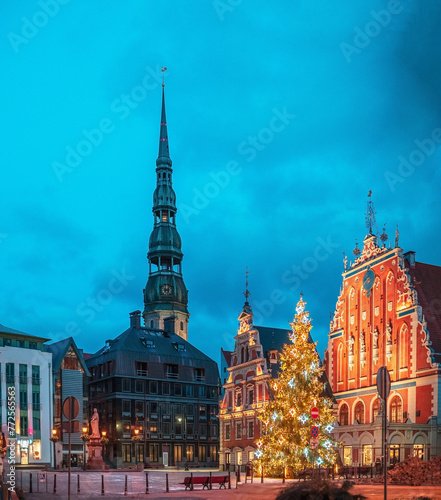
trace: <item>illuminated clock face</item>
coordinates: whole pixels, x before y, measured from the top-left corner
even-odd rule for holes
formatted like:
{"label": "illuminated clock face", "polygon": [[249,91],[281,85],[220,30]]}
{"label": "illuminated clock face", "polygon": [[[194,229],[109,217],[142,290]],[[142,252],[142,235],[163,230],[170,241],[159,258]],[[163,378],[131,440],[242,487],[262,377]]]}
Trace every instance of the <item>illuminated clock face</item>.
{"label": "illuminated clock face", "polygon": [[171,295],[172,291],[172,287],[171,286],[166,284],[161,287],[161,293],[164,295]]}
{"label": "illuminated clock face", "polygon": [[372,270],[368,270],[364,275],[363,280],[363,286],[366,291],[370,290],[373,286],[374,285],[375,275],[373,271]]}

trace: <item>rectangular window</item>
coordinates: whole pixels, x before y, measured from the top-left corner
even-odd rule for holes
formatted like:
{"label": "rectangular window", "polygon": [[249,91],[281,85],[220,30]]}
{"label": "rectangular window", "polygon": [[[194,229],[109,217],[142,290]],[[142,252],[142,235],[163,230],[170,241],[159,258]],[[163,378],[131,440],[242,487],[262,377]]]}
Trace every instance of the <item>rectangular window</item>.
{"label": "rectangular window", "polygon": [[135,392],[138,393],[143,393],[144,391],[144,381],[140,380],[136,380],[135,383]]}
{"label": "rectangular window", "polygon": [[14,363],[6,363],[6,382],[9,383],[14,383]]}
{"label": "rectangular window", "polygon": [[159,445],[157,444],[149,444],[149,454],[150,462],[158,462],[159,458]]}
{"label": "rectangular window", "polygon": [[174,445],[174,460],[175,464],[182,461],[182,445]]}
{"label": "rectangular window", "polygon": [[35,411],[39,411],[40,409],[40,393],[38,392],[33,392],[32,395],[32,400],[33,410]]}
{"label": "rectangular window", "polygon": [[154,434],[157,433],[157,428],[158,430],[157,423],[158,422],[151,422],[150,425],[150,432]]}
{"label": "rectangular window", "polygon": [[131,392],[131,380],[126,378],[125,377],[122,381],[122,391],[125,392]]}
{"label": "rectangular window", "polygon": [[187,404],[186,409],[187,416],[194,416],[194,405],[188,405]]}
{"label": "rectangular window", "polygon": [[199,435],[205,437],[207,436],[207,425],[205,424],[200,424],[199,429]]}
{"label": "rectangular window", "polygon": [[230,438],[230,424],[226,424],[225,427],[225,439],[229,440]]}
{"label": "rectangular window", "polygon": [[182,385],[178,383],[175,383],[174,386],[174,395],[177,396],[181,396],[182,394]]}
{"label": "rectangular window", "polygon": [[136,367],[136,373],[138,377],[147,377],[148,375],[147,363],[145,362],[140,362],[138,361],[135,363]]}
{"label": "rectangular window", "polygon": [[236,425],[236,439],[240,440],[242,437],[242,426],[241,422],[237,422]]}
{"label": "rectangular window", "polygon": [[122,444],[122,458],[123,462],[131,462],[131,444]]}
{"label": "rectangular window", "polygon": [[344,446],[343,449],[343,465],[346,466],[351,466],[352,464],[352,447],[350,446]]}
{"label": "rectangular window", "polygon": [[4,341],[4,346],[12,346],[12,340],[10,339],[5,338]]}
{"label": "rectangular window", "polygon": [[152,414],[156,414],[157,416],[158,410],[158,403],[157,401],[153,401],[150,403],[151,413]]}
{"label": "rectangular window", "polygon": [[200,462],[206,462],[207,460],[207,449],[206,445],[199,445],[198,454],[199,463]]}
{"label": "rectangular window", "polygon": [[390,447],[390,461],[391,465],[394,465],[400,461],[400,445],[395,444],[391,444]]}
{"label": "rectangular window", "polygon": [[40,418],[34,416],[33,419],[33,429],[34,433],[41,430],[40,427]]}
{"label": "rectangular window", "polygon": [[167,378],[173,379],[177,379],[178,377],[178,365],[172,364],[166,364],[165,367],[165,373]]}
{"label": "rectangular window", "polygon": [[162,391],[163,395],[170,395],[170,383],[168,382],[163,382],[162,385]]}
{"label": "rectangular window", "polygon": [[163,434],[169,435],[170,433],[170,422],[163,422],[162,425],[162,430]]}
{"label": "rectangular window", "polygon": [[211,437],[217,437],[218,435],[218,425],[216,424],[211,424],[210,426],[211,430],[210,433]]}
{"label": "rectangular window", "polygon": [[186,460],[189,462],[193,462],[194,460],[194,445],[186,445]]}
{"label": "rectangular window", "polygon": [[122,421],[122,425],[123,437],[126,438],[131,437],[131,421],[129,420],[124,420]]}
{"label": "rectangular window", "polygon": [[205,419],[207,418],[206,407],[205,405],[200,405],[199,408],[199,418],[201,419]]}
{"label": "rectangular window", "polygon": [[135,413],[137,417],[143,417],[144,415],[144,410],[143,405],[144,407],[143,401],[139,400],[138,400],[136,401],[135,402]]}
{"label": "rectangular window", "polygon": [[19,383],[22,384],[27,384],[27,365],[23,364],[20,364],[19,367]]}
{"label": "rectangular window", "polygon": [[144,461],[144,444],[136,444],[136,461],[139,462],[143,463]]}
{"label": "rectangular window", "polygon": [[17,340],[17,347],[24,348],[25,346],[25,341],[23,340]]}
{"label": "rectangular window", "polygon": [[205,398],[206,394],[206,387],[204,386],[199,386],[198,389],[198,393],[200,398]]}
{"label": "rectangular window", "polygon": [[413,449],[413,456],[418,457],[416,458],[423,459],[424,457],[424,455],[423,444],[414,444]]}
{"label": "rectangular window", "polygon": [[37,343],[35,342],[29,342],[29,348],[32,349],[37,349]]}
{"label": "rectangular window", "polygon": [[32,384],[35,385],[39,385],[40,383],[40,366],[34,365],[32,365]]}
{"label": "rectangular window", "polygon": [[248,454],[248,462],[252,462],[253,461],[255,457],[254,455],[254,451],[249,451]]}
{"label": "rectangular window", "polygon": [[186,434],[191,435],[195,434],[194,433],[194,424],[192,423],[187,422],[186,427]]}
{"label": "rectangular window", "polygon": [[20,435],[23,436],[28,436],[28,420],[27,416],[21,416],[20,419]]}
{"label": "rectangular window", "polygon": [[210,450],[210,454],[209,456],[211,461],[217,462],[218,460],[218,449],[216,445],[210,445],[209,450]]}
{"label": "rectangular window", "polygon": [[158,385],[157,381],[150,381],[150,393],[153,394],[157,394],[158,392]]}
{"label": "rectangular window", "polygon": [[373,465],[372,464],[372,457],[373,459],[372,450],[372,445],[363,445],[362,452],[362,465],[367,466]]}
{"label": "rectangular window", "polygon": [[24,391],[20,391],[20,409],[22,410],[26,410],[27,408],[28,403],[27,398],[27,392],[25,389]]}
{"label": "rectangular window", "polygon": [[205,381],[205,370],[201,368],[195,368],[194,371],[194,377],[195,381]]}
{"label": "rectangular window", "polygon": [[251,388],[248,392],[248,404],[251,405],[254,403],[254,390],[252,389]]}
{"label": "rectangular window", "polygon": [[131,414],[131,401],[129,400],[123,400],[122,403],[122,412],[123,416],[130,416]]}
{"label": "rectangular window", "polygon": [[254,436],[254,423],[253,421],[249,421],[248,424],[248,436],[249,438],[253,438]]}
{"label": "rectangular window", "polygon": [[209,408],[210,418],[214,419],[217,415],[217,406],[211,405]]}

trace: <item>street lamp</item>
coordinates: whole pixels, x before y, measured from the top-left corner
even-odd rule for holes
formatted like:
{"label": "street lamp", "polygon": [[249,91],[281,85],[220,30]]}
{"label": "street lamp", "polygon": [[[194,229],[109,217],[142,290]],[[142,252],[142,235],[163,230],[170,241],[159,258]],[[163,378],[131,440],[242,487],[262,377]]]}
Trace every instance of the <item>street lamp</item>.
{"label": "street lamp", "polygon": [[101,432],[102,436],[100,442],[104,445],[103,454],[104,462],[106,458],[106,448],[107,444],[109,441],[110,440],[106,437],[107,433],[106,431],[103,431]]}
{"label": "street lamp", "polygon": [[59,439],[57,435],[57,429],[52,429],[52,435],[50,438],[50,439],[53,443],[53,447],[54,453],[53,451],[54,459],[54,469],[56,469],[56,446],[55,444]]}
{"label": "street lamp", "polygon": [[134,443],[135,455],[135,459],[137,468],[138,468],[137,453],[136,447],[136,443],[140,441],[141,439],[139,435],[139,429],[134,429],[134,436],[131,438]]}
{"label": "street lamp", "polygon": [[86,470],[86,442],[89,438],[88,431],[89,430],[88,427],[84,427],[86,426],[82,427],[82,433],[81,438],[83,441],[83,470]]}

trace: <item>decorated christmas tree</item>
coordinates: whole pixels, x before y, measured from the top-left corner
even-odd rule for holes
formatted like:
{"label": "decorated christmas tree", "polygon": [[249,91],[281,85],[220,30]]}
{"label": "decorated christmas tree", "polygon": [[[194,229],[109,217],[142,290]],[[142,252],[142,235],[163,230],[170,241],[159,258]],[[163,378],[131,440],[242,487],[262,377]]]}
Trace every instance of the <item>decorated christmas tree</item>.
{"label": "decorated christmas tree", "polygon": [[296,308],[296,314],[292,323],[291,344],[285,344],[280,356],[280,373],[278,379],[272,379],[270,383],[270,402],[264,409],[259,417],[262,422],[261,440],[257,442],[258,449],[255,454],[256,462],[264,467],[266,472],[277,474],[284,468],[288,468],[294,473],[306,467],[323,467],[332,466],[336,459],[336,444],[331,435],[335,419],[333,414],[331,397],[326,394],[326,385],[322,377],[323,371],[316,348],[316,343],[312,343],[310,337],[311,323],[308,313],[305,309],[305,303],[301,297]]}

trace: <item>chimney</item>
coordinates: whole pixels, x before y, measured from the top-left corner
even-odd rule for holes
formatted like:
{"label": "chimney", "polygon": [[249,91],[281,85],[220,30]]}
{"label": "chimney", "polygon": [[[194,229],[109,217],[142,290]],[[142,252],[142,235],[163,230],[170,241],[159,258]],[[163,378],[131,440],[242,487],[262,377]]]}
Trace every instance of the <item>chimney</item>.
{"label": "chimney", "polygon": [[175,321],[176,317],[174,316],[169,316],[171,317],[164,318],[164,330],[169,333],[175,333]]}
{"label": "chimney", "polygon": [[140,310],[136,310],[136,311],[130,313],[130,327],[138,329],[142,328],[141,327],[141,312]]}
{"label": "chimney", "polygon": [[404,254],[404,259],[406,259],[411,267],[414,267],[415,265],[415,252],[413,251],[409,251]]}

